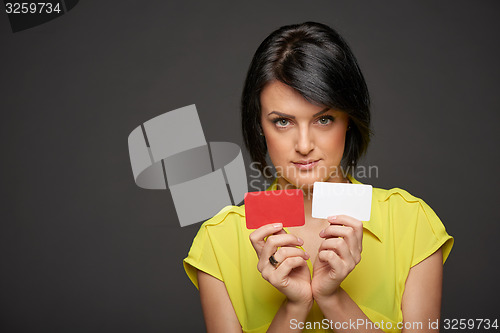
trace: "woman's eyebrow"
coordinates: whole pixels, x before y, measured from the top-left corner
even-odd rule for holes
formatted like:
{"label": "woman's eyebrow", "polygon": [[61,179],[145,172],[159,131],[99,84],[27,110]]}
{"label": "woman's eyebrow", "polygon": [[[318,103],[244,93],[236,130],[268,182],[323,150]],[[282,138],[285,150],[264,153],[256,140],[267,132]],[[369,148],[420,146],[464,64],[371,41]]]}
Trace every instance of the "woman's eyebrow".
{"label": "woman's eyebrow", "polygon": [[328,107],[324,109],[313,115],[313,117],[315,117],[324,113],[330,110],[330,108]]}
{"label": "woman's eyebrow", "polygon": [[[291,119],[295,119],[295,116],[283,113],[277,111],[273,111],[269,113],[268,116],[272,114],[274,114],[278,115],[282,117],[286,117]],[[324,113],[330,110],[328,107],[324,109],[313,115],[313,117],[315,117]]]}
{"label": "woman's eyebrow", "polygon": [[277,111],[273,111],[268,114],[268,116],[269,116],[273,114],[280,115],[278,116],[290,118],[292,119],[295,119],[295,116],[283,113]]}

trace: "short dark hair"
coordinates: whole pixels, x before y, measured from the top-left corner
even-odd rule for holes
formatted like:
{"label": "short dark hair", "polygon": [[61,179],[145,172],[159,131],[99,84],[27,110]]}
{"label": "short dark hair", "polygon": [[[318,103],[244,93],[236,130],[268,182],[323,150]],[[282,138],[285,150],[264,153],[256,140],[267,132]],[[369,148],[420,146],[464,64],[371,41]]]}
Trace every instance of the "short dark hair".
{"label": "short dark hair", "polygon": [[261,113],[260,96],[263,89],[271,81],[277,80],[293,88],[311,103],[341,110],[348,114],[350,128],[347,132],[342,164],[344,168],[356,168],[359,159],[366,150],[370,140],[370,98],[366,83],[356,59],[344,39],[333,29],[323,24],[312,22],[306,22],[301,24],[284,26],[273,32],[261,43],[254,55],[247,74],[241,100],[241,116],[244,141],[253,161],[258,163],[259,170],[263,171],[267,165],[266,160],[267,148],[260,122]]}

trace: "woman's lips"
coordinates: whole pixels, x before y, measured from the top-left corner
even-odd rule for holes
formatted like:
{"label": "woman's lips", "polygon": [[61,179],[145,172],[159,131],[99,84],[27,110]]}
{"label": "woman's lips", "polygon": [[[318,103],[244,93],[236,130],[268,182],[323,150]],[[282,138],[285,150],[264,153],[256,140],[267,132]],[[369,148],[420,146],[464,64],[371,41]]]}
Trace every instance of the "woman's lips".
{"label": "woman's lips", "polygon": [[319,160],[315,160],[311,161],[305,161],[291,162],[300,170],[309,170],[315,167],[319,162]]}

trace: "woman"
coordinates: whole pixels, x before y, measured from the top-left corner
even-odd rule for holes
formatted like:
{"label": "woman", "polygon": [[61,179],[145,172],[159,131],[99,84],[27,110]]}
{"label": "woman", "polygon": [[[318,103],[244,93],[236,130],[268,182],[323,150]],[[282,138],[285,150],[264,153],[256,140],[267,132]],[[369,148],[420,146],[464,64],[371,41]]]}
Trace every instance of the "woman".
{"label": "woman", "polygon": [[201,301],[208,332],[286,332],[290,331],[387,332],[433,331],[440,314],[442,267],[454,243],[439,219],[425,202],[398,188],[389,190],[373,189],[371,220],[362,222],[349,216],[332,216],[325,220],[311,218],[311,202],[314,182],[360,183],[343,170],[355,166],[368,145],[370,133],[369,96],[365,82],[356,60],[345,41],[332,29],[322,24],[308,22],[303,24],[282,27],[267,37],[256,51],[247,75],[242,100],[242,121],[244,140],[253,160],[264,170],[267,152],[278,173],[269,189],[298,188],[304,191],[305,226],[284,229],[281,224],[266,225],[254,231],[245,229],[245,207],[227,207],[203,224],[184,263],[187,274],[200,291]]}

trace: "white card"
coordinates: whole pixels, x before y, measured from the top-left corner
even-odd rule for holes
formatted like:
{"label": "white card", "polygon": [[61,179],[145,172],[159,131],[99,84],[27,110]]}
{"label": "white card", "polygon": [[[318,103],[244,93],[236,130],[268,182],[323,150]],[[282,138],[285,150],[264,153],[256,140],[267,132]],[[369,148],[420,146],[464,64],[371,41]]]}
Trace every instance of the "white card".
{"label": "white card", "polygon": [[312,217],[317,218],[325,219],[330,216],[335,215],[346,215],[351,216],[361,221],[369,221],[371,212],[372,190],[372,185],[339,183],[319,182],[314,183],[312,210]]}

